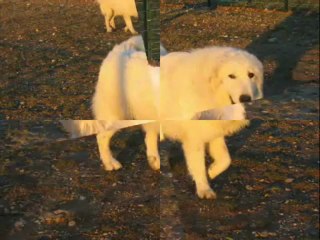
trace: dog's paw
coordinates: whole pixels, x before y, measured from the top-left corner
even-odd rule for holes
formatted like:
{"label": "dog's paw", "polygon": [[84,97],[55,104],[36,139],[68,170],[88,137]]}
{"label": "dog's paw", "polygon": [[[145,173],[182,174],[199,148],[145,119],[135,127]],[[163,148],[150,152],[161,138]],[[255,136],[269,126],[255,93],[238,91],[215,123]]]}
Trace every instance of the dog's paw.
{"label": "dog's paw", "polygon": [[210,188],[207,189],[197,190],[197,194],[199,198],[204,199],[216,199],[217,197],[216,193]]}
{"label": "dog's paw", "polygon": [[125,28],[124,26],[124,31],[126,32],[130,31],[133,35],[135,35],[139,33],[134,30],[130,29],[126,26]]}
{"label": "dog's paw", "polygon": [[120,162],[119,162],[115,159],[111,159],[111,161],[106,162],[105,160],[104,162],[104,166],[105,170],[110,171],[117,170],[121,168],[122,166]]}
{"label": "dog's paw", "polygon": [[146,157],[148,158],[148,162],[150,166],[153,170],[159,170],[160,168],[160,161],[159,157],[151,156]]}

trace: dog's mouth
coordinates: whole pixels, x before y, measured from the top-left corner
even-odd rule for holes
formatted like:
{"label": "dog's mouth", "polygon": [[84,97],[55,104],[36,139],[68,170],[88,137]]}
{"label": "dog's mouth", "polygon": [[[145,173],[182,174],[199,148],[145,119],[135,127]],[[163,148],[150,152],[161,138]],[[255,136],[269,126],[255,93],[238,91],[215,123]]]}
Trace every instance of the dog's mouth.
{"label": "dog's mouth", "polygon": [[229,96],[231,103],[231,104],[235,104],[235,103],[230,95]]}

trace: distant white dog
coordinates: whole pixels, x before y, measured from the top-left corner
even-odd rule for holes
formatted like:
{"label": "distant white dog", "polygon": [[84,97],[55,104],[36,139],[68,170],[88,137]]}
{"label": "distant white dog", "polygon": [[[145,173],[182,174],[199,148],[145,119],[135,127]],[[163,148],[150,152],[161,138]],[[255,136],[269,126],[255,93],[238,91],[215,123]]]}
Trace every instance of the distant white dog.
{"label": "distant white dog", "polygon": [[134,28],[130,17],[134,17],[138,18],[138,14],[135,2],[135,0],[97,0],[98,4],[99,3],[102,14],[105,16],[105,23],[107,31],[108,32],[112,32],[112,30],[116,28],[114,18],[117,16],[123,16],[126,26],[123,30],[127,31],[129,30],[132,34],[136,34],[137,33]]}
{"label": "distant white dog", "polygon": [[[215,198],[215,194],[208,183],[205,166],[205,144],[209,144],[209,153],[214,160],[208,171],[210,178],[214,178],[227,169],[231,161],[224,138],[238,131],[249,123],[245,118],[245,109],[241,103],[262,97],[263,69],[262,65],[257,58],[243,50],[223,47],[211,47],[193,51],[189,53],[172,53],[168,55],[162,47],[161,69],[149,66],[145,54],[141,37],[134,37],[114,47],[102,64],[93,100],[92,108],[96,120],[112,121],[133,119],[140,120],[159,120],[164,135],[169,138],[179,140],[182,144],[189,171],[196,184],[197,193],[200,198]],[[142,126],[146,133],[145,140],[149,164],[154,169],[160,169],[160,160],[158,150],[159,123],[149,123]],[[98,132],[97,137],[101,158],[107,171],[119,169],[122,165],[113,157],[109,148],[110,140],[116,129],[112,131]]]}

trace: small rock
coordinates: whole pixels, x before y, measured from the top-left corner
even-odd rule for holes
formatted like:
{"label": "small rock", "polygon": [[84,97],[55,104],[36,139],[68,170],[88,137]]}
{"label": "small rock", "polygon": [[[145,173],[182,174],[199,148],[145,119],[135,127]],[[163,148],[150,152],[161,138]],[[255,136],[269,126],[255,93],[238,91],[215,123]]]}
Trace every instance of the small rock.
{"label": "small rock", "polygon": [[275,37],[271,38],[269,38],[268,41],[270,43],[275,43],[279,40]]}
{"label": "small rock", "polygon": [[49,212],[45,214],[44,215],[42,218],[45,223],[50,225],[51,224],[58,224],[67,223],[72,217],[72,213],[65,210],[57,209],[59,210],[56,210],[52,213]]}
{"label": "small rock", "polygon": [[25,225],[26,224],[25,220],[24,220],[20,218],[17,222],[15,222],[14,226],[16,230],[21,231],[19,230],[23,230],[22,229]]}
{"label": "small rock", "polygon": [[254,188],[248,185],[245,186],[245,187],[248,191],[252,191],[253,189]]}
{"label": "small rock", "polygon": [[292,178],[287,178],[286,180],[285,178],[285,183],[291,183],[295,180]]}
{"label": "small rock", "polygon": [[76,223],[75,221],[72,221],[68,222],[68,224],[69,227],[73,227],[77,224]]}
{"label": "small rock", "polygon": [[255,233],[255,237],[259,237],[264,238],[273,237],[277,236],[277,234],[273,232],[270,232],[264,231],[262,232],[257,232]]}

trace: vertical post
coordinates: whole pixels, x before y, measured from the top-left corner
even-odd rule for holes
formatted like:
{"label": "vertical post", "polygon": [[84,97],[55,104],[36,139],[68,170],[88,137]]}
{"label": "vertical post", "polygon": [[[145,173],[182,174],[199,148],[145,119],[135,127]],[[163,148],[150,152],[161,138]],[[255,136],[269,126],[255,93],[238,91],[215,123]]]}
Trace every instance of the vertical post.
{"label": "vertical post", "polygon": [[145,45],[147,57],[150,65],[159,65],[160,57],[160,1],[158,0],[144,0],[143,2],[144,16],[144,26],[143,37]]}
{"label": "vertical post", "polygon": [[284,7],[285,11],[289,11],[289,0],[284,0]]}
{"label": "vertical post", "polygon": [[218,5],[218,0],[208,0],[208,7],[211,9],[216,9]]}

